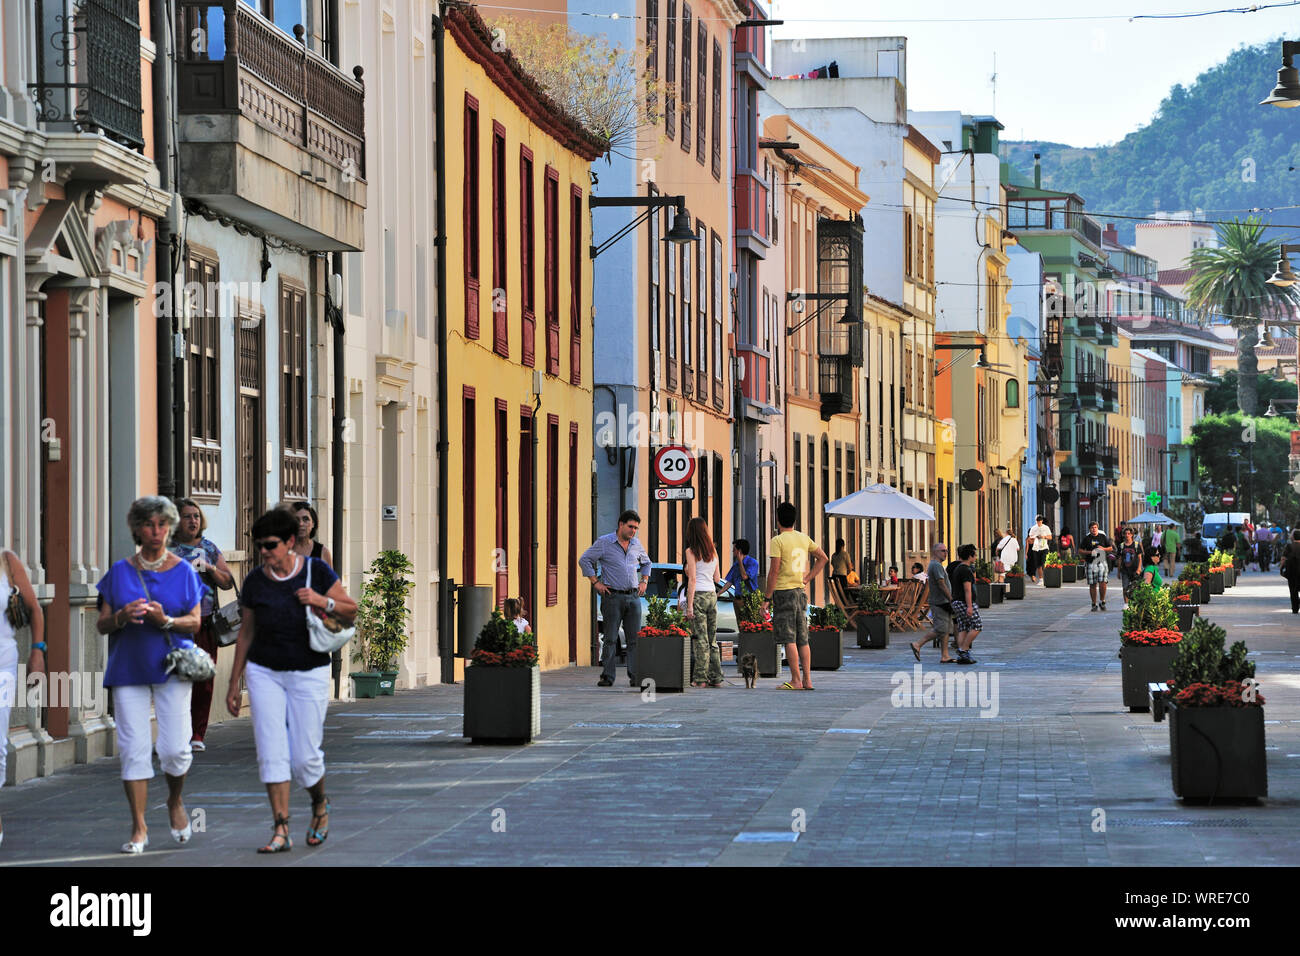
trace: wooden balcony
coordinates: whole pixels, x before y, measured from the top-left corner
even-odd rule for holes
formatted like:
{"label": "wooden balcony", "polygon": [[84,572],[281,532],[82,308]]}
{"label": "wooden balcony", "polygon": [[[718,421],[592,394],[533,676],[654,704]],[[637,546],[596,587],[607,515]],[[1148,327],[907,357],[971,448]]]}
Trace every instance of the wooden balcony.
{"label": "wooden balcony", "polygon": [[768,354],[751,346],[737,346],[736,353],[743,361],[743,373],[740,378],[741,393],[744,397],[760,405],[770,405],[770,391],[769,376],[770,358]]}
{"label": "wooden balcony", "polygon": [[749,173],[736,173],[734,188],[735,226],[737,237],[742,240],[748,240],[747,246],[761,258],[771,244],[768,211],[768,187],[763,180]]}
{"label": "wooden balcony", "polygon": [[350,77],[322,58],[282,31],[238,0],[178,0],[177,36],[199,38],[181,45],[178,67],[178,111],[180,115],[181,194],[220,212],[316,251],[354,251],[362,249],[365,188],[364,90],[359,66]]}

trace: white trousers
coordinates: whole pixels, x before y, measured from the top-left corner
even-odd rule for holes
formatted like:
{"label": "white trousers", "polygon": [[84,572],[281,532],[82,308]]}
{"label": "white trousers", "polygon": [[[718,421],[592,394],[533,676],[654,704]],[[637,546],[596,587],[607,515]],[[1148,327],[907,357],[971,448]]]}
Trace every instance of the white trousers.
{"label": "white trousers", "polygon": [[328,700],[331,668],[328,664],[307,671],[276,671],[249,661],[245,672],[261,780],[265,784],[295,781],[306,789],[323,779],[325,771],[324,753],[321,747]]}
{"label": "white trousers", "polygon": [[18,704],[17,670],[18,652],[16,641],[11,638],[0,638],[0,789],[5,785],[7,769],[8,738],[9,722],[12,708]]}
{"label": "white trousers", "polygon": [[[154,776],[151,753],[156,749],[163,772],[171,776],[184,776],[192,764],[191,737],[191,683],[172,676],[166,682],[152,685],[130,685],[113,687],[114,712],[121,763],[121,779],[126,780],[148,780]],[[156,745],[152,739],[150,715],[151,699],[157,719],[158,731]]]}

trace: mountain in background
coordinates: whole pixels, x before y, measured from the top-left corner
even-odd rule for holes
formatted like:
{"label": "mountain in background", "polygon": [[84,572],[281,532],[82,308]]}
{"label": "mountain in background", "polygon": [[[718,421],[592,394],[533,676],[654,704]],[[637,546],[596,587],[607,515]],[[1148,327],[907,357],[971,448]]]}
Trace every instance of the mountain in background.
{"label": "mountain in background", "polygon": [[[1174,86],[1150,123],[1109,147],[1079,148],[1057,143],[1002,140],[1003,158],[1032,177],[1034,152],[1041,153],[1043,187],[1076,193],[1086,201],[1085,211],[1104,223],[1113,215],[1148,216],[1160,211],[1203,210],[1207,219],[1245,218],[1250,209],[1277,209],[1259,213],[1268,223],[1300,225],[1300,208],[1287,210],[1277,207],[1300,206],[1300,111],[1257,105],[1272,91],[1281,62],[1281,40],[1237,49],[1223,62],[1201,74],[1190,87]],[[1134,221],[1114,220],[1124,245],[1134,242]],[[1300,229],[1286,230],[1288,235],[1300,235]],[[1161,263],[1163,269],[1179,265]]]}

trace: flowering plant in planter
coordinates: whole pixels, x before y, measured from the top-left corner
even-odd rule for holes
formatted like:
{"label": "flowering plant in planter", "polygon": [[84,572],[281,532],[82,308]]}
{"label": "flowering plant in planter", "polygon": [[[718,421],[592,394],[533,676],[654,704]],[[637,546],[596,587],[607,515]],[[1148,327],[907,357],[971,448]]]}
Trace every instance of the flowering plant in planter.
{"label": "flowering plant in planter", "polygon": [[1199,586],[1189,581],[1179,580],[1168,585],[1168,590],[1175,605],[1183,604],[1184,605],[1194,603],[1194,598],[1198,595]]}
{"label": "flowering plant in planter", "polygon": [[1179,643],[1184,635],[1176,629],[1160,628],[1152,630],[1137,630],[1122,632],[1121,639],[1123,644],[1131,646],[1159,646]]}
{"label": "flowering plant in planter", "polygon": [[1236,641],[1225,654],[1226,630],[1201,617],[1194,624],[1191,631],[1185,638],[1173,665],[1172,679],[1168,682],[1175,705],[1193,707],[1239,707],[1262,706],[1265,702],[1254,681],[1255,663],[1249,660],[1247,648],[1243,641]]}
{"label": "flowering plant in planter", "polygon": [[1051,567],[1060,568],[1065,566],[1058,551],[1049,551],[1044,558],[1044,567]]}
{"label": "flowering plant in planter", "polygon": [[1198,583],[1208,571],[1208,563],[1204,562],[1190,562],[1185,565],[1178,577],[1178,582],[1189,582]]}
{"label": "flowering plant in planter", "polygon": [[976,580],[983,583],[992,583],[995,573],[988,561],[982,558],[978,558],[975,562],[973,567]]}
{"label": "flowering plant in planter", "polygon": [[1178,616],[1167,589],[1140,582],[1133,585],[1128,596],[1128,605],[1123,611],[1121,638],[1130,632],[1153,631],[1164,629],[1176,631],[1178,624]]}
{"label": "flowering plant in planter", "polygon": [[842,610],[837,605],[828,605],[823,607],[809,606],[809,631],[841,631],[847,627],[847,619]]}
{"label": "flowering plant in planter", "polygon": [[1216,549],[1210,558],[1208,565],[1209,571],[1220,571],[1226,568],[1233,566],[1233,558],[1232,554]]}
{"label": "flowering plant in planter", "polygon": [[738,629],[742,632],[753,632],[772,631],[770,617],[764,606],[763,595],[760,591],[753,591],[737,599],[734,604]]}
{"label": "flowering plant in planter", "polygon": [[689,632],[685,625],[685,619],[676,607],[670,607],[667,599],[659,597],[649,597],[645,623],[639,632],[639,636],[653,637],[660,636],[689,636]]}
{"label": "flowering plant in planter", "polygon": [[1023,567],[1017,562],[1013,564],[1010,570],[1005,573],[1005,577],[1024,577]]}
{"label": "flowering plant in planter", "polygon": [[868,615],[888,615],[888,604],[885,596],[878,586],[868,585],[858,589],[858,609]]}
{"label": "flowering plant in planter", "polygon": [[520,633],[512,621],[506,620],[499,610],[494,610],[490,619],[482,628],[470,656],[471,663],[476,666],[538,667],[538,655],[534,635]]}

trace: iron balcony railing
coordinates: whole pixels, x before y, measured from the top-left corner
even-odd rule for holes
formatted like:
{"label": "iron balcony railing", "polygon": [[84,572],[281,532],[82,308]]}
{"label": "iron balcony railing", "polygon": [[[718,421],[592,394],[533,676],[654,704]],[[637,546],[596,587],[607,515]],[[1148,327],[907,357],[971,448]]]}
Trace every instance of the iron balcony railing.
{"label": "iron balcony railing", "polygon": [[41,121],[50,129],[69,128],[79,132],[98,132],[133,149],[143,148],[139,0],[32,0],[35,26],[35,82],[28,84]]}

